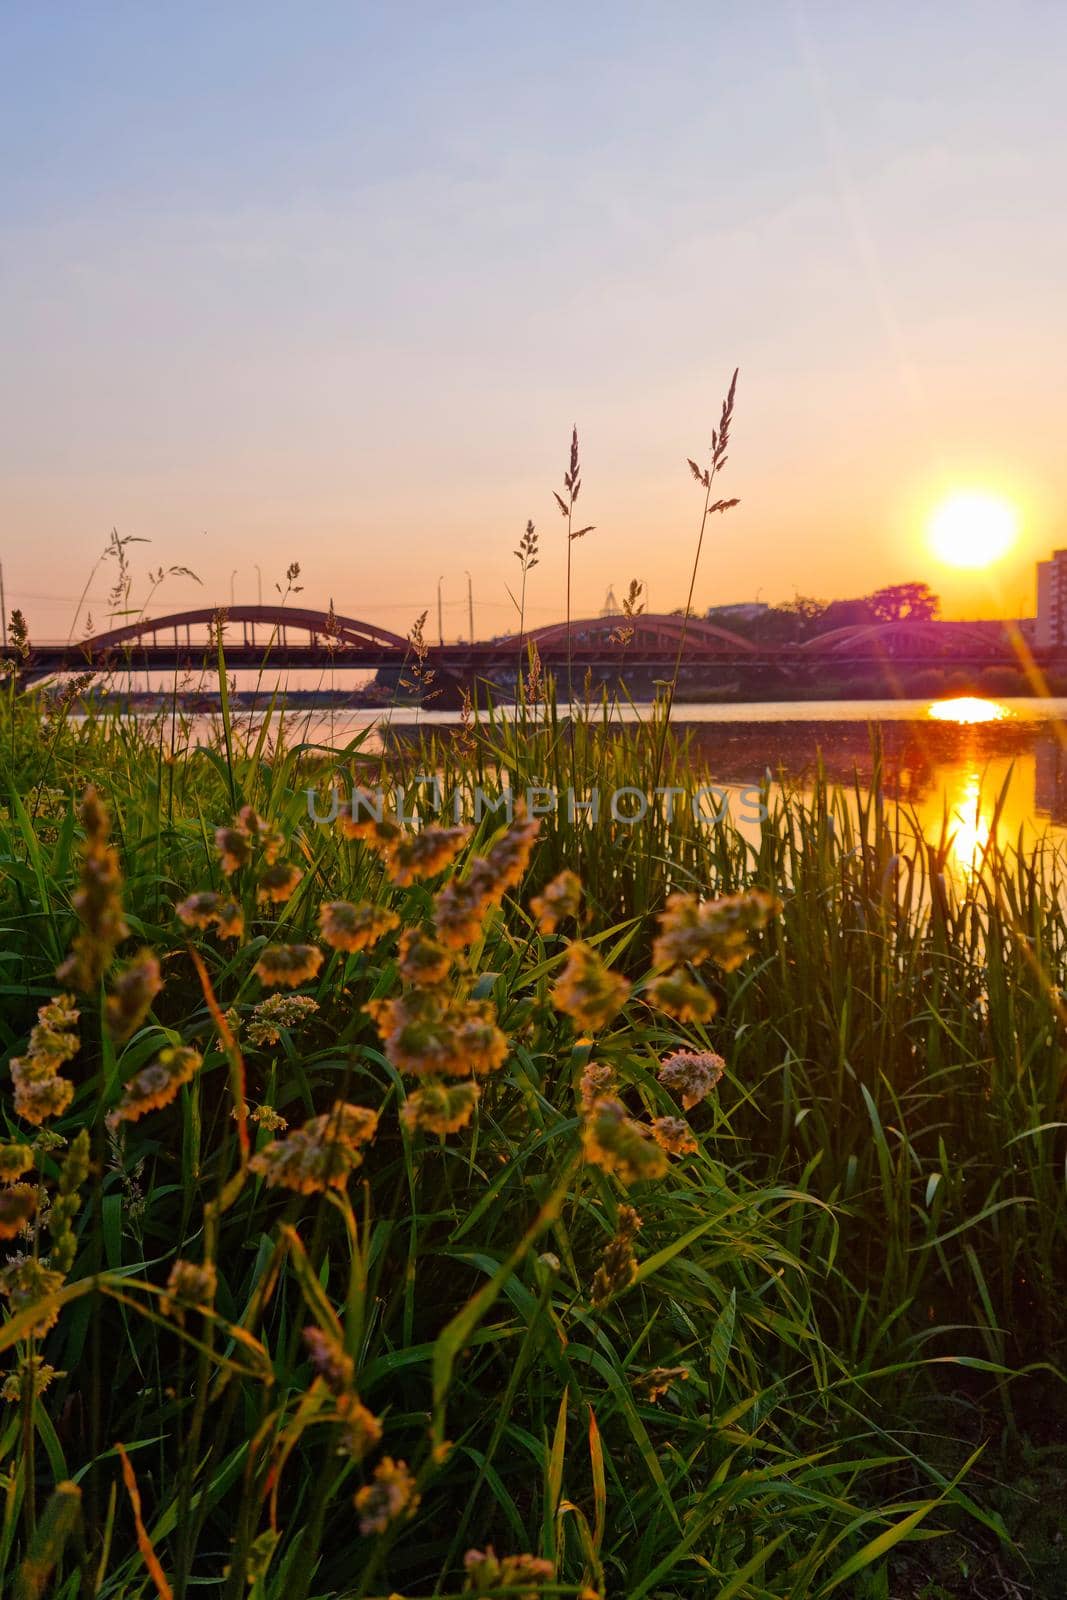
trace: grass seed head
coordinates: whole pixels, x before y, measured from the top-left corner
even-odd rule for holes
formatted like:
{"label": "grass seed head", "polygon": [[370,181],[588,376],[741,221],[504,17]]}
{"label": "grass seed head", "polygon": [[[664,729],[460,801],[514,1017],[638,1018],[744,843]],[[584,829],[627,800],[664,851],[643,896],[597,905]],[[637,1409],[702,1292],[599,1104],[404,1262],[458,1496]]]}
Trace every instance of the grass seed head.
{"label": "grass seed head", "polygon": [[352,953],[368,948],[399,925],[399,916],[390,909],[368,902],[356,904],[340,900],[321,904],[319,916],[320,937],[330,948]]}
{"label": "grass seed head", "polygon": [[683,1109],[689,1109],[708,1097],[722,1078],[725,1070],[725,1060],[715,1052],[678,1050],[663,1058],[658,1075],[659,1082],[680,1099]]}
{"label": "grass seed head", "polygon": [[261,953],[254,970],[264,987],[284,987],[295,988],[316,976],[323,962],[323,953],[317,946],[301,943],[267,945]]}
{"label": "grass seed head", "polygon": [[551,994],[552,1004],[571,1018],[581,1031],[593,1033],[607,1026],[618,1013],[630,995],[630,985],[626,979],[610,971],[594,947],[581,942],[574,942],[569,947],[564,965]]}

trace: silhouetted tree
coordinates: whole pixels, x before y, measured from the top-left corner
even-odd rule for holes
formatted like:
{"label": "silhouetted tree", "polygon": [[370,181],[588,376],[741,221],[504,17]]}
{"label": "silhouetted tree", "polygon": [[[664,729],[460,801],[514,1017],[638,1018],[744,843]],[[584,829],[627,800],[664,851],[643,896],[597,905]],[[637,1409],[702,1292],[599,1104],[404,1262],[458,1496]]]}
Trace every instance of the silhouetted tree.
{"label": "silhouetted tree", "polygon": [[881,622],[914,621],[925,621],[934,619],[938,614],[940,607],[940,598],[924,582],[909,582],[879,589],[867,598],[874,620]]}

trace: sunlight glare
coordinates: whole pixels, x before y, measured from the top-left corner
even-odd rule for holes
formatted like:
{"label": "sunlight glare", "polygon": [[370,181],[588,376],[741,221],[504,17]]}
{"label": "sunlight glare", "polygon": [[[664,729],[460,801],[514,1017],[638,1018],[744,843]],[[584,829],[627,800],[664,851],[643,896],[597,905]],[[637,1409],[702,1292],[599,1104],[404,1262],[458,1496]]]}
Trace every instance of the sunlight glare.
{"label": "sunlight glare", "polygon": [[990,820],[983,802],[981,779],[977,770],[967,773],[958,802],[952,813],[952,848],[958,870],[969,876],[976,872],[990,842]]}
{"label": "sunlight glare", "polygon": [[932,702],[926,715],[933,720],[963,724],[974,724],[1001,721],[1014,715],[1009,708],[999,703],[972,696],[960,696],[954,698]]}
{"label": "sunlight glare", "polygon": [[1015,542],[1019,527],[1019,516],[1015,507],[1005,500],[980,492],[965,492],[952,495],[938,506],[931,517],[928,530],[930,546],[935,556],[950,567],[977,569],[988,566],[1005,555]]}

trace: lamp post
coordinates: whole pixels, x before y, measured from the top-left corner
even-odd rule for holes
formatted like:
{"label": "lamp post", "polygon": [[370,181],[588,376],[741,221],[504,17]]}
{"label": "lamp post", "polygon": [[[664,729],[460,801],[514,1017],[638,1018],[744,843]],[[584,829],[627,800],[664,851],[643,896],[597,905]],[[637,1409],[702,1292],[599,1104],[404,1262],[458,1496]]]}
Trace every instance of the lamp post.
{"label": "lamp post", "polygon": [[260,564],[256,563],[255,568],[257,575],[257,586],[258,604],[262,607],[262,577]]}
{"label": "lamp post", "polygon": [[469,625],[470,642],[473,645],[475,637],[474,627],[473,595],[471,574],[468,570],[466,574],[468,585],[468,603]]}
{"label": "lamp post", "polygon": [[234,585],[238,569],[234,569],[231,574],[230,583],[230,603],[231,609],[235,602]]}
{"label": "lamp post", "polygon": [[443,646],[444,641],[443,636],[443,615],[442,590],[443,574],[438,578],[437,591],[438,629],[439,641],[439,645]]}

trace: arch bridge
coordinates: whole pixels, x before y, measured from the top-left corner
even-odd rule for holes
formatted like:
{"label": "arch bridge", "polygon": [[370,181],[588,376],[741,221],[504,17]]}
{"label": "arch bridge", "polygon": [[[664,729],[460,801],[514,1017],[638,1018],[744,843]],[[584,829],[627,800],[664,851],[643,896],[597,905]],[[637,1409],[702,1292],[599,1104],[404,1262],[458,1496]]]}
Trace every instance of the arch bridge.
{"label": "arch bridge", "polygon": [[[632,674],[637,683],[668,677],[680,655],[684,670],[730,667],[745,674],[745,682],[786,681],[798,672],[817,672],[819,665],[953,662],[964,666],[1019,660],[1019,642],[1004,625],[907,622],[851,626],[831,631],[797,646],[770,647],[703,619],[672,614],[576,618],[484,641],[422,645],[426,660],[448,702],[479,680],[488,680],[506,693],[534,647],[544,668],[558,677],[568,665],[577,679],[588,671],[605,683]],[[25,686],[61,673],[121,671],[208,671],[217,663],[220,646],[226,669],[320,670],[329,668],[399,673],[416,653],[411,639],[369,622],[330,611],[284,605],[235,605],[222,609],[205,607],[151,618],[143,617],[80,641],[34,645],[27,660],[10,644],[4,653]]]}

